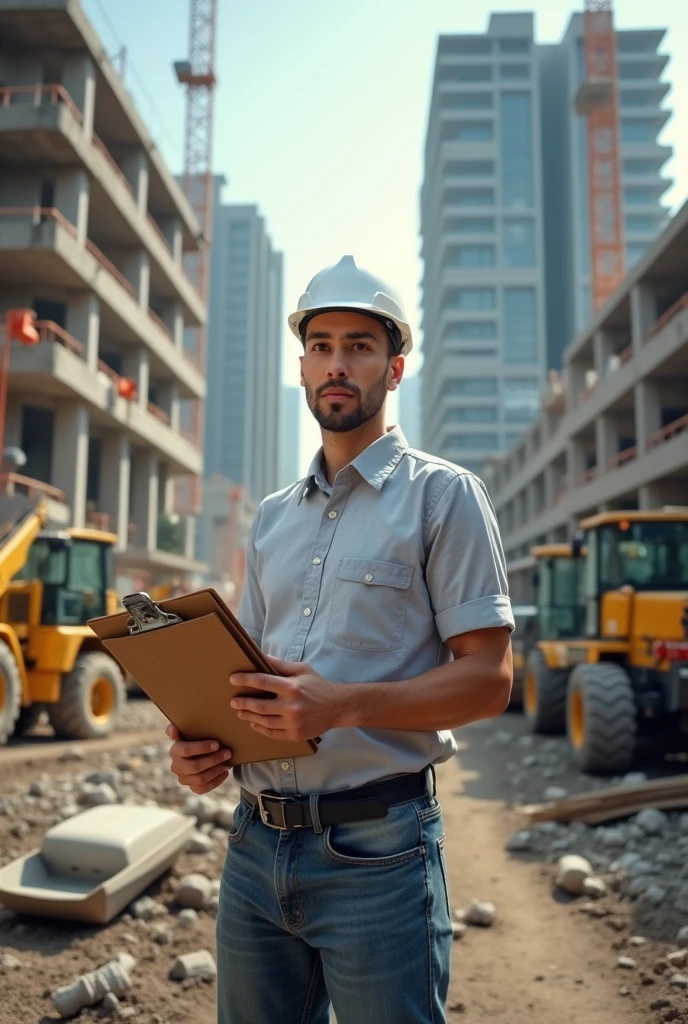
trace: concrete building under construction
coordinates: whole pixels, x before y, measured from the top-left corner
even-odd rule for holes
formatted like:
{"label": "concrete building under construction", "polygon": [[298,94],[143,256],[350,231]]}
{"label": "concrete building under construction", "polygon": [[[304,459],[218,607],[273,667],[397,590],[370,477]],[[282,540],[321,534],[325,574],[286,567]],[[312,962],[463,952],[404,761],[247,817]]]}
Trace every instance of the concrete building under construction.
{"label": "concrete building under construction", "polygon": [[10,488],[31,487],[51,497],[56,516],[77,526],[92,524],[118,534],[117,567],[122,584],[146,584],[200,569],[193,552],[193,510],[175,508],[175,477],[202,474],[201,439],[184,430],[184,403],[201,400],[206,392],[203,374],[184,347],[184,331],[205,323],[205,305],[184,271],[184,255],[198,249],[200,229],[190,205],[166,165],[79,4],[65,0],[0,0],[0,318],[8,308],[29,307],[37,313],[42,342],[30,349],[14,345],[11,354],[5,445],[21,447],[27,458],[21,474],[34,482],[8,481]]}

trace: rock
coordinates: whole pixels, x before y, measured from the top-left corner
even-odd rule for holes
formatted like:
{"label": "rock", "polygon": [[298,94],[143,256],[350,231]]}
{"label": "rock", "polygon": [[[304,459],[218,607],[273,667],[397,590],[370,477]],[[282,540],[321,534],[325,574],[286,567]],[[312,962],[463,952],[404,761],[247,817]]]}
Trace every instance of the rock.
{"label": "rock", "polygon": [[685,835],[688,834],[688,813],[682,813],[679,818],[679,831]]}
{"label": "rock", "polygon": [[646,860],[639,858],[632,863],[627,870],[629,875],[632,877],[645,877],[655,875],[658,873],[653,864]]}
{"label": "rock", "polygon": [[619,995],[622,997],[627,997],[631,995],[631,991],[628,987],[624,986],[622,986],[619,990]]}
{"label": "rock", "polygon": [[11,954],[2,954],[0,957],[0,973],[7,973],[18,970],[23,966],[21,960]]}
{"label": "rock", "polygon": [[210,879],[200,874],[191,874],[181,878],[175,897],[177,903],[181,906],[198,910],[206,907],[210,901],[212,890]]}
{"label": "rock", "polygon": [[603,879],[595,876],[583,879],[583,894],[592,898],[593,899],[598,899],[606,895],[607,887]]}
{"label": "rock", "polygon": [[95,771],[87,773],[83,776],[83,782],[88,784],[97,785],[106,784],[115,789],[120,782],[119,773],[116,771]]}
{"label": "rock", "polygon": [[640,898],[642,902],[654,906],[660,906],[665,900],[667,896],[667,890],[658,885],[653,883],[651,883]]}
{"label": "rock", "polygon": [[463,937],[467,930],[467,926],[462,923],[454,921],[452,924],[453,941],[459,941]]}
{"label": "rock", "polygon": [[150,921],[154,919],[168,914],[168,908],[151,897],[146,896],[135,901],[131,906],[130,910],[134,918],[144,921]]}
{"label": "rock", "polygon": [[671,1004],[670,1001],[664,998],[659,998],[650,1003],[650,1010],[659,1010],[668,1008]]}
{"label": "rock", "polygon": [[644,937],[640,936],[631,936],[629,940],[629,945],[636,947],[640,947],[646,944],[648,940]]}
{"label": "rock", "polygon": [[558,823],[553,821],[543,821],[545,822],[540,822],[535,825],[533,831],[546,835],[556,835],[558,832],[560,827]]}
{"label": "rock", "polygon": [[206,854],[213,849],[213,841],[210,836],[199,831],[195,831],[190,837],[186,846],[186,851],[191,854]]}
{"label": "rock", "polygon": [[503,729],[499,729],[494,735],[494,741],[496,745],[503,746],[510,744],[513,739],[513,733]]}
{"label": "rock", "polygon": [[630,879],[626,888],[627,893],[633,897],[638,897],[642,895],[654,885],[652,878],[645,876],[639,876]]}
{"label": "rock", "polygon": [[493,903],[476,899],[472,902],[466,914],[465,919],[466,923],[478,926],[489,927],[493,924],[496,916],[496,909]]}
{"label": "rock", "polygon": [[160,945],[168,945],[172,943],[173,939],[173,934],[172,929],[162,924],[157,924],[151,931],[153,941]]}
{"label": "rock", "polygon": [[131,1006],[127,1007],[122,1007],[119,1012],[120,1019],[132,1019],[136,1016],[137,1012],[135,1008]]}
{"label": "rock", "polygon": [[508,840],[505,847],[508,852],[526,852],[532,850],[533,846],[533,835],[531,831],[525,830],[513,832]]}
{"label": "rock", "polygon": [[116,997],[125,994],[131,987],[129,976],[122,964],[117,961],[111,961],[103,967],[83,975],[70,985],[59,988],[51,993],[51,1001],[62,1018],[75,1016],[81,1009],[97,1004],[111,991]]}
{"label": "rock", "polygon": [[533,746],[534,742],[533,736],[529,735],[524,735],[518,739],[518,744],[523,747],[529,747]]}
{"label": "rock", "polygon": [[147,745],[139,748],[139,754],[141,758],[145,761],[149,762],[155,760],[158,755],[158,751],[156,747],[151,745]]}
{"label": "rock", "polygon": [[216,918],[218,914],[219,910],[219,900],[218,896],[211,896],[207,908],[206,908],[208,912],[212,917]]}
{"label": "rock", "polygon": [[583,857],[573,854],[567,854],[560,859],[558,863],[557,885],[565,891],[574,895],[580,895],[584,893],[584,881],[593,875],[593,869],[589,862]]}
{"label": "rock", "polygon": [[602,846],[608,849],[612,849],[625,846],[627,839],[626,832],[621,828],[609,828],[601,827],[596,830],[595,837],[601,842]]}
{"label": "rock", "polygon": [[683,926],[678,932],[676,937],[676,941],[679,945],[688,947],[688,926]]}
{"label": "rock", "polygon": [[464,923],[466,916],[466,911],[462,908],[454,908],[452,915],[452,919],[460,923]]}
{"label": "rock", "polygon": [[531,754],[524,757],[521,762],[522,766],[528,768],[534,767],[539,764],[539,759],[536,754]]}
{"label": "rock", "polygon": [[116,792],[109,784],[105,783],[94,785],[85,783],[83,788],[79,796],[79,803],[88,808],[103,805],[112,805],[118,803],[118,797]]}
{"label": "rock", "polygon": [[59,761],[64,762],[70,762],[83,761],[85,757],[84,753],[80,748],[72,747],[63,752],[59,757]]}
{"label": "rock", "polygon": [[688,959],[688,949],[677,950],[666,955],[666,959],[670,966],[678,968],[685,966]]}
{"label": "rock", "polygon": [[170,971],[169,979],[183,981],[191,978],[214,979],[217,975],[217,969],[215,961],[208,950],[201,950],[183,955],[177,958]]}
{"label": "rock", "polygon": [[673,974],[669,980],[669,984],[674,987],[685,989],[688,988],[688,975],[677,973]]}
{"label": "rock", "polygon": [[621,969],[630,970],[634,970],[636,967],[636,961],[629,957],[624,956],[620,956],[617,960],[617,968]]}
{"label": "rock", "polygon": [[37,797],[44,797],[49,793],[50,787],[50,783],[48,779],[40,778],[42,779],[35,780],[30,784],[29,791],[29,795]]}
{"label": "rock", "polygon": [[187,908],[180,912],[177,919],[180,927],[187,929],[195,927],[198,921],[198,915],[195,909]]}
{"label": "rock", "polygon": [[618,783],[619,786],[624,787],[632,787],[640,785],[648,781],[647,773],[635,771],[637,772],[630,772],[623,776]]}
{"label": "rock", "polygon": [[620,871],[628,871],[637,861],[641,860],[640,855],[634,852],[628,851],[622,854],[618,859],[610,865],[610,870],[612,873],[616,873]]}
{"label": "rock", "polygon": [[105,996],[100,1006],[100,1014],[103,1016],[113,1016],[117,1015],[120,1007],[120,1001],[112,992],[108,992]]}
{"label": "rock", "polygon": [[26,821],[19,821],[12,827],[11,832],[12,835],[17,838],[22,839],[26,837],[30,831],[30,827]]}
{"label": "rock", "polygon": [[217,800],[209,796],[199,796],[195,795],[188,798],[182,809],[182,814],[192,817],[195,817],[199,826],[206,823],[215,821],[219,808]]}
{"label": "rock", "polygon": [[569,791],[563,787],[555,786],[550,786],[545,790],[544,799],[547,802],[553,802],[562,800],[569,796]]}
{"label": "rock", "polygon": [[646,808],[638,813],[634,819],[634,824],[646,835],[654,836],[663,834],[669,824],[668,816],[662,811],[655,808]]}
{"label": "rock", "polygon": [[117,962],[125,969],[128,974],[131,974],[136,965],[136,959],[129,952],[119,952],[111,958],[111,962]]}

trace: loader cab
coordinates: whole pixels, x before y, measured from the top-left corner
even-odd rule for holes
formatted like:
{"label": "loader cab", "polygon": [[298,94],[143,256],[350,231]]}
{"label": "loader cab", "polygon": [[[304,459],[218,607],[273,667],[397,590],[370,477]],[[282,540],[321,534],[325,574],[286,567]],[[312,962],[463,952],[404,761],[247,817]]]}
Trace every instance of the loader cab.
{"label": "loader cab", "polygon": [[36,539],[31,548],[27,562],[15,579],[41,582],[42,598],[39,623],[45,626],[84,626],[88,619],[108,614],[112,609],[111,596],[114,592],[113,545],[117,538],[97,531],[71,530],[67,531],[44,531]]}
{"label": "loader cab", "polygon": [[587,638],[623,638],[629,634],[632,597],[636,592],[680,592],[688,589],[688,512],[648,512],[604,513],[581,522],[582,540],[586,555],[578,557],[578,604],[583,636]]}
{"label": "loader cab", "polygon": [[535,559],[534,582],[538,616],[538,640],[559,640],[580,635],[577,574],[581,563],[573,556],[571,544],[551,544],[534,547],[530,552]]}

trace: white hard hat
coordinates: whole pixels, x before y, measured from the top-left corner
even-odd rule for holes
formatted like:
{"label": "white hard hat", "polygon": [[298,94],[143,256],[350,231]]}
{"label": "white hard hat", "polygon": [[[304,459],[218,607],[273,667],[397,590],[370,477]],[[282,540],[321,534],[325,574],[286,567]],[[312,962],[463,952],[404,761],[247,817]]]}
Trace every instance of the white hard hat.
{"label": "white hard hat", "polygon": [[374,274],[357,266],[352,255],[346,255],[336,264],[323,269],[314,276],[299,300],[297,310],[288,317],[290,329],[300,340],[307,321],[319,312],[332,311],[353,311],[369,315],[381,321],[386,327],[398,352],[408,354],[412,348],[412,337],[401,300],[396,291]]}

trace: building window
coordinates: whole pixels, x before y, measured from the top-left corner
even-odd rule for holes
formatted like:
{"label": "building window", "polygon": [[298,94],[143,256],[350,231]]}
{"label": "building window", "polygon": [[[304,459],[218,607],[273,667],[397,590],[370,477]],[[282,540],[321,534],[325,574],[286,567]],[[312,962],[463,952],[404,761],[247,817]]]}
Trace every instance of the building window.
{"label": "building window", "polygon": [[454,217],[450,217],[445,220],[444,227],[444,232],[453,232],[461,234],[489,234],[494,233],[495,227],[495,222],[493,218],[489,217],[466,218]]}
{"label": "building window", "polygon": [[642,187],[626,187],[624,190],[624,203],[627,205],[655,205],[656,201],[656,193],[652,188]]}
{"label": "building window", "polygon": [[461,321],[448,324],[444,333],[445,338],[469,340],[474,340],[493,339],[497,337],[497,326],[495,322],[487,320],[485,321]]}
{"label": "building window", "polygon": [[537,308],[535,287],[511,287],[504,290],[504,362],[509,363],[536,362],[538,357]]}
{"label": "building window", "polygon": [[617,47],[619,53],[655,54],[657,49],[656,45],[651,36],[648,36],[643,30],[635,31],[632,30],[628,31],[622,31],[617,33]]}
{"label": "building window", "polygon": [[477,432],[473,433],[456,433],[447,435],[445,445],[450,448],[457,450],[490,451],[495,451],[498,446],[498,441],[497,434],[492,432]]}
{"label": "building window", "polygon": [[466,55],[485,54],[491,52],[491,40],[487,39],[483,36],[472,36],[446,35],[440,37],[439,42],[438,51],[439,55],[459,54]]}
{"label": "building window", "polygon": [[461,288],[453,292],[450,301],[446,304],[458,309],[475,311],[478,310],[492,310],[496,308],[496,292],[494,288]]}
{"label": "building window", "polygon": [[445,164],[444,169],[445,176],[474,177],[478,177],[493,176],[495,172],[494,162],[491,160],[475,160],[471,161],[450,161]]}
{"label": "building window", "polygon": [[632,90],[621,90],[620,95],[620,104],[622,108],[647,108],[656,109],[658,105],[657,98],[652,91]]}
{"label": "building window", "polygon": [[439,81],[446,81],[467,83],[492,81],[492,65],[488,64],[479,64],[475,65],[467,64],[441,67],[439,73]]}
{"label": "building window", "polygon": [[504,64],[500,65],[499,74],[500,79],[504,81],[525,81],[529,79],[530,75],[530,69],[528,64]]}
{"label": "building window", "polygon": [[498,419],[498,411],[496,407],[492,406],[465,406],[460,408],[448,409],[444,418],[445,422],[454,422],[475,424],[496,423]]}
{"label": "building window", "polygon": [[497,394],[497,380],[492,378],[460,378],[458,379],[449,379],[445,380],[442,390],[442,395],[451,395],[477,397],[490,397]]}
{"label": "building window", "polygon": [[535,239],[534,220],[529,219],[507,219],[503,220],[502,244],[504,265],[514,267],[530,267],[535,265]]}
{"label": "building window", "polygon": [[505,434],[505,443],[507,450],[511,448],[515,445],[520,441],[522,437],[522,433],[512,431]]}
{"label": "building window", "polygon": [[504,398],[503,403],[505,420],[509,423],[529,423],[537,414],[539,410],[539,400],[540,388],[538,378],[506,378],[504,382]]}
{"label": "building window", "polygon": [[489,121],[467,121],[463,122],[455,122],[444,125],[442,129],[442,139],[446,141],[475,142],[488,142],[493,140],[494,136],[493,122]]}
{"label": "building window", "polygon": [[621,60],[618,67],[618,76],[621,81],[638,80],[644,81],[649,80],[658,81],[658,75],[656,70],[652,63],[648,62],[642,62],[632,63]]}
{"label": "building window", "polygon": [[505,55],[524,54],[529,52],[530,48],[530,42],[526,39],[503,39],[499,41],[499,52]]}
{"label": "building window", "polygon": [[530,93],[522,92],[505,92],[500,95],[500,115],[502,198],[502,204],[509,208],[529,208],[533,206],[533,170],[532,147],[531,100]]}
{"label": "building window", "polygon": [[459,189],[446,189],[444,193],[444,205],[472,206],[476,207],[493,206],[495,197],[493,189],[489,188]]}
{"label": "building window", "polygon": [[637,215],[628,215],[625,219],[625,228],[628,233],[653,233],[657,231],[659,224],[658,219],[652,215],[635,214]]}
{"label": "building window", "polygon": [[651,143],[655,142],[657,135],[657,128],[655,123],[651,120],[640,119],[630,120],[622,117],[621,124],[621,139],[622,143]]}
{"label": "building window", "polygon": [[443,262],[444,267],[458,266],[463,267],[479,267],[494,266],[496,261],[494,245],[457,245],[448,247]]}
{"label": "building window", "polygon": [[655,174],[659,169],[657,161],[651,159],[629,158],[623,160],[623,171],[624,175],[633,176],[642,176],[650,174]]}
{"label": "building window", "polygon": [[442,95],[441,100],[441,106],[446,109],[481,110],[485,110],[492,109],[494,104],[493,99],[493,94],[490,92],[471,92],[469,93],[450,93]]}
{"label": "building window", "polygon": [[496,358],[498,354],[496,349],[492,348],[471,349],[467,348],[458,348],[452,347],[445,349],[445,354],[456,358],[467,359],[478,359],[482,360]]}

